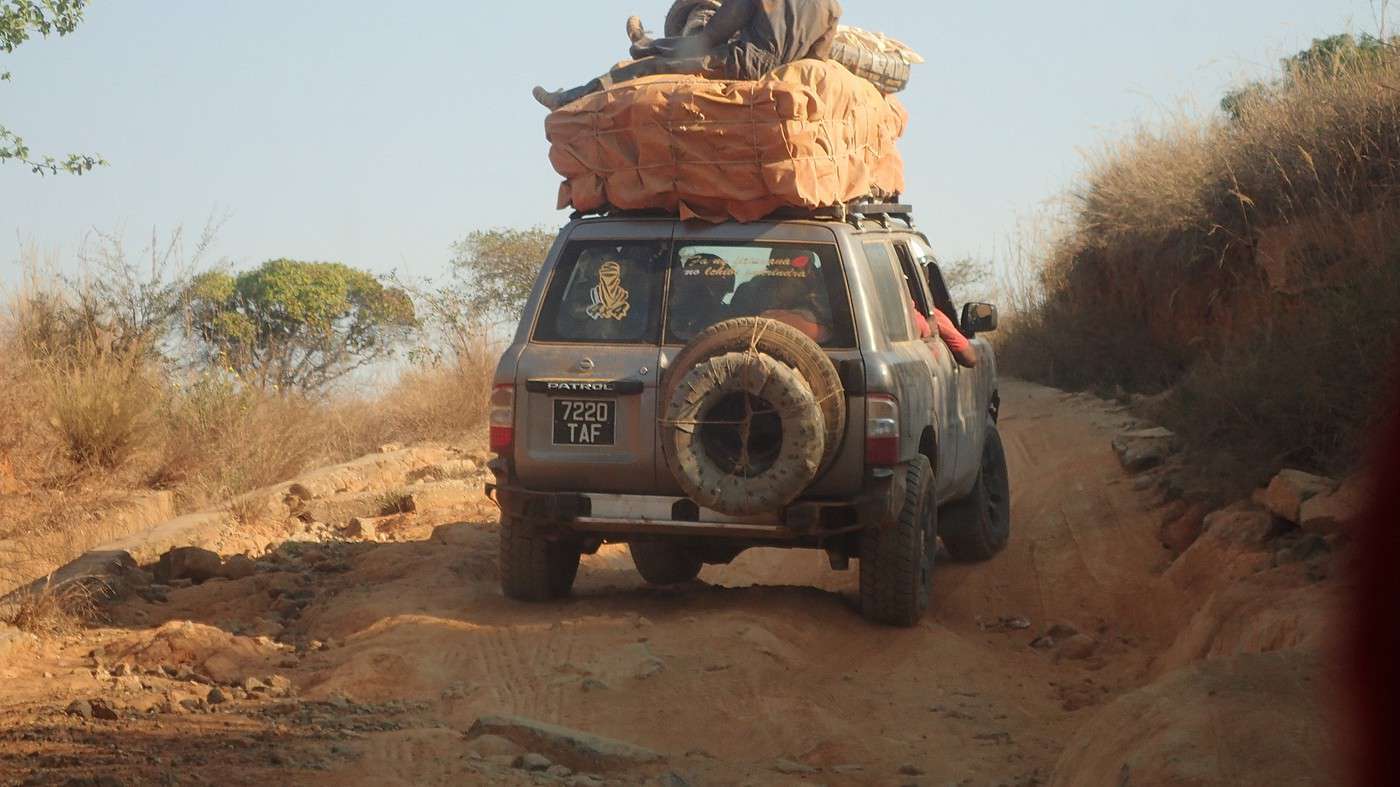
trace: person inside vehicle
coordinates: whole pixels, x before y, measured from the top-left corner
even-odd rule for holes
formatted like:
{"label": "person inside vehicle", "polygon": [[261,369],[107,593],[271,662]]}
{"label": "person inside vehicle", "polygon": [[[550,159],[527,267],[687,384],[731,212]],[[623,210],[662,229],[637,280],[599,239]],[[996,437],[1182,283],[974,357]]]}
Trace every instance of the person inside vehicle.
{"label": "person inside vehicle", "polygon": [[729,307],[723,300],[735,289],[736,271],[723,258],[711,253],[697,253],[684,260],[672,285],[669,316],[669,333],[675,340],[688,341],[705,328],[728,318]]}
{"label": "person inside vehicle", "polygon": [[[978,360],[976,349],[940,308],[932,307],[938,336],[948,347],[953,357],[959,365],[968,368],[976,367]],[[927,319],[910,303],[910,314],[919,332],[920,339],[927,340],[933,338],[934,332]]]}
{"label": "person inside vehicle", "polygon": [[733,299],[733,310],[736,316],[757,316],[778,321],[790,325],[820,344],[831,337],[831,316],[816,256],[806,251],[778,251],[769,262],[765,270],[738,288]]}
{"label": "person inside vehicle", "polygon": [[828,59],[842,10],[837,0],[726,0],[709,22],[695,35],[651,40],[642,35],[631,47],[635,61],[619,65],[606,74],[575,88],[550,92],[538,86],[533,91],[534,98],[551,111],[625,81],[662,74],[694,74],[716,79],[756,80],[782,65],[806,58]]}

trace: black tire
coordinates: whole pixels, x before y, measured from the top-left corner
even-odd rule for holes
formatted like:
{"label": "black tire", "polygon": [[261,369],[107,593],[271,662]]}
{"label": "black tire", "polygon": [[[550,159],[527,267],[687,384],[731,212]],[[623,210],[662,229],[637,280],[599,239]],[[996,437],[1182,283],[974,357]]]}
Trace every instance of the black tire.
{"label": "black tire", "polygon": [[935,492],[931,468],[926,457],[920,456],[907,467],[904,500],[896,520],[877,530],[871,530],[861,534],[859,568],[861,614],[870,621],[892,626],[912,627],[920,621],[929,604],[938,526]]}
{"label": "black tire", "polygon": [[720,0],[676,0],[668,12],[663,29],[665,37],[676,37],[684,35],[693,35],[705,26],[721,5]]}
{"label": "black tire", "polygon": [[830,58],[840,63],[854,74],[871,82],[883,93],[887,95],[899,92],[907,87],[911,74],[912,66],[897,55],[873,50],[838,41],[833,44]]}
{"label": "black tire", "polygon": [[773,320],[755,317],[747,317],[720,322],[696,335],[676,357],[667,371],[662,390],[663,402],[671,402],[677,386],[693,367],[712,357],[754,349],[771,356],[794,369],[805,380],[818,404],[824,424],[824,445],[818,475],[828,469],[840,446],[846,431],[847,403],[840,377],[835,366],[823,350],[807,336],[789,325]]}
{"label": "black tire", "polygon": [[659,541],[642,541],[628,544],[635,566],[645,581],[654,585],[671,585],[691,581],[697,577],[703,566],[703,562],[700,557],[679,544]]}
{"label": "black tire", "polygon": [[940,515],[942,540],[952,559],[961,562],[978,562],[988,560],[1003,550],[1010,538],[1011,518],[1009,479],[1003,445],[996,426],[988,425],[985,439],[981,466],[975,487],[968,497],[945,506]]}
{"label": "black tire", "polygon": [[581,553],[577,546],[567,541],[547,539],[537,533],[528,521],[516,517],[502,516],[500,528],[500,583],[504,595],[515,600],[530,602],[542,602],[568,595],[571,591],[578,571]]}

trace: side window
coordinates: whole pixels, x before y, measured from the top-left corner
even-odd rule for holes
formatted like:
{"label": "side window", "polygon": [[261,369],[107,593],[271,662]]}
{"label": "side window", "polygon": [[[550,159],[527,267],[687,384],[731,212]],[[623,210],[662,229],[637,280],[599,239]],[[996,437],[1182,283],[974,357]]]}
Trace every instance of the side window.
{"label": "side window", "polygon": [[885,243],[871,243],[864,246],[865,255],[875,288],[885,332],[889,340],[897,342],[908,341],[911,337],[908,314],[909,306],[908,289]]}
{"label": "side window", "polygon": [[917,311],[925,317],[932,317],[928,293],[923,284],[923,279],[919,271],[919,267],[907,244],[900,242],[895,245],[895,250],[912,299]]}
{"label": "side window", "polygon": [[[936,273],[929,271],[927,275],[929,289],[933,299],[933,304],[948,317],[955,320],[957,315],[957,310],[947,288],[943,278],[941,272]],[[932,252],[919,239],[911,239],[909,243],[909,250],[914,262],[927,271],[930,264],[937,271],[938,263]]]}

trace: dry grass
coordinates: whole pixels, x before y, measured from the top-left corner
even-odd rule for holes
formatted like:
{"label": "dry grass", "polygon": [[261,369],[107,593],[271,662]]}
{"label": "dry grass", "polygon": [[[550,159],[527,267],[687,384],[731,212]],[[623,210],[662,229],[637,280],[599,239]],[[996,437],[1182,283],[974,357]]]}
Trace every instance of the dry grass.
{"label": "dry grass", "polygon": [[1092,155],[1085,186],[1074,193],[1065,230],[1022,255],[1011,318],[1000,341],[1000,356],[1009,372],[1066,388],[1158,394],[1155,415],[1209,453],[1225,448],[1244,458],[1229,473],[1239,478],[1287,463],[1341,474],[1354,465],[1385,386],[1392,381],[1393,342],[1400,333],[1400,225],[1400,55],[1394,51],[1369,67],[1302,75],[1246,96],[1235,119],[1177,119],[1158,129],[1141,131]]}
{"label": "dry grass", "polygon": [[[287,480],[308,469],[369,454],[385,444],[470,439],[483,422],[497,347],[484,339],[462,345],[446,362],[407,369],[392,389],[372,397],[276,395],[258,392],[216,372],[191,374],[145,343],[112,340],[99,309],[57,281],[31,277],[0,320],[0,593],[48,572],[85,550],[118,536],[117,508],[153,490],[171,491],[183,510],[222,506],[242,523],[267,516],[262,503],[243,494]],[[39,634],[62,631],[91,611],[91,596],[79,585],[29,594],[3,612],[6,621]],[[396,499],[385,507],[402,508]]]}

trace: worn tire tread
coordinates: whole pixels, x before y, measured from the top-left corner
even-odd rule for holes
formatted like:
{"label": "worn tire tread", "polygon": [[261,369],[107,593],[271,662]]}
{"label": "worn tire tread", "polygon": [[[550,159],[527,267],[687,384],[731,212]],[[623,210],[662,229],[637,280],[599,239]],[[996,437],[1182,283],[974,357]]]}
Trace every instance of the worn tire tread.
{"label": "worn tire tread", "polygon": [[907,469],[904,497],[897,520],[888,527],[863,534],[860,543],[860,595],[862,615],[871,621],[893,626],[908,627],[915,625],[922,617],[924,609],[920,602],[920,548],[923,543],[920,537],[924,516],[937,516],[931,504],[932,474],[927,458],[920,456]]}

